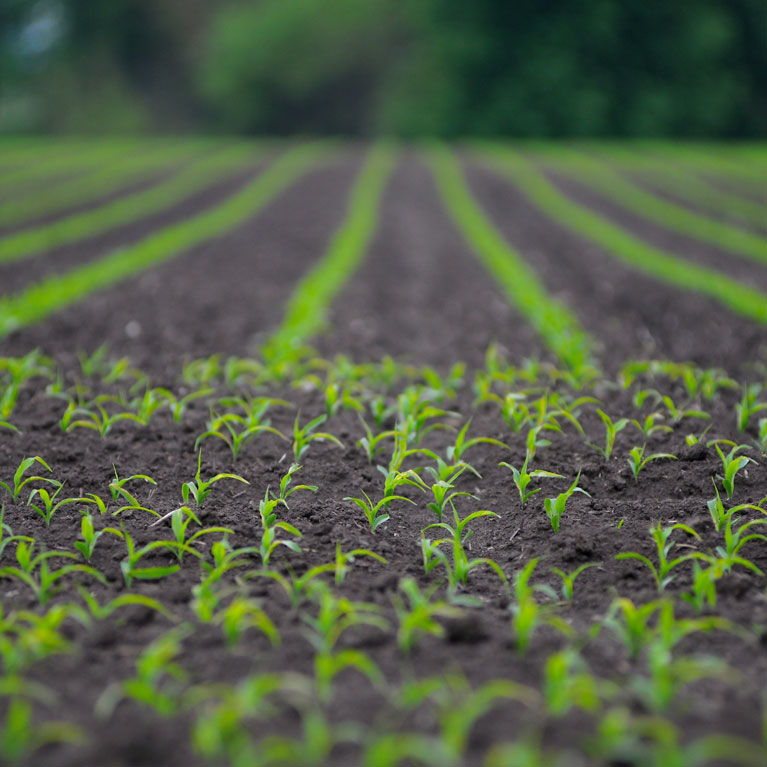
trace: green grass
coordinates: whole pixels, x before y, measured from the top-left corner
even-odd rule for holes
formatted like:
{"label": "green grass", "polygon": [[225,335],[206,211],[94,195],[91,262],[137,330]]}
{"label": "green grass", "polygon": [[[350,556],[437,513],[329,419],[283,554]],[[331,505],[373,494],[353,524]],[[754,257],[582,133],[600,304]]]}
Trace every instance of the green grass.
{"label": "green grass", "polygon": [[524,318],[532,324],[559,362],[577,374],[593,365],[593,342],[571,311],[563,304],[550,296],[542,282],[517,251],[507,244],[472,197],[455,156],[445,147],[439,144],[428,151],[428,160],[446,206],[467,241],[489,272],[502,287]]}
{"label": "green grass", "polygon": [[270,364],[279,365],[281,361],[290,361],[300,352],[310,338],[323,328],[330,304],[361,261],[377,225],[381,195],[395,163],[396,152],[390,145],[381,143],[372,148],[352,191],[346,218],[333,237],[323,257],[302,279],[289,299],[282,323],[262,346],[261,353]]}
{"label": "green grass", "polygon": [[550,218],[600,246],[608,253],[635,269],[676,287],[700,293],[713,299],[736,313],[763,324],[767,324],[767,295],[728,277],[725,273],[693,264],[651,246],[584,206],[576,203],[562,193],[538,170],[518,153],[506,148],[482,145],[476,148],[477,155],[491,168],[506,175]]}
{"label": "green grass", "polygon": [[762,264],[767,264],[767,238],[733,227],[692,211],[682,206],[660,198],[624,178],[605,164],[582,153],[563,148],[558,151],[550,164],[554,170],[561,172],[590,187],[614,203],[666,228],[719,247]]}
{"label": "green grass", "polygon": [[95,291],[116,285],[132,276],[172,258],[194,246],[222,235],[254,214],[296,179],[326,156],[328,149],[327,144],[309,143],[300,145],[287,151],[246,187],[215,207],[191,219],[172,225],[152,234],[133,246],[115,251],[102,259],[72,270],[62,275],[46,278],[16,294],[6,296],[0,299],[0,338],[18,328],[40,321],[53,313],[76,303]]}
{"label": "green grass", "polygon": [[10,235],[0,240],[0,263],[14,261],[103,232],[165,209],[205,188],[240,166],[245,166],[259,155],[253,146],[235,145],[201,158],[178,171],[168,179],[145,189],[87,211],[56,220],[49,224]]}

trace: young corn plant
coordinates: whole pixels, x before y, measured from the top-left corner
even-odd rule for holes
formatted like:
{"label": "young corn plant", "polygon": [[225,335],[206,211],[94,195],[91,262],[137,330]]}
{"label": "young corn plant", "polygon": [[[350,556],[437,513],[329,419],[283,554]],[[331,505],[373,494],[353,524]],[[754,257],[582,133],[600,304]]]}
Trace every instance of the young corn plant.
{"label": "young corn plant", "polygon": [[72,401],[68,406],[60,422],[61,430],[68,432],[76,428],[85,428],[98,432],[102,439],[106,438],[116,423],[124,421],[131,421],[145,425],[137,414],[125,411],[120,411],[110,414],[103,403],[115,403],[120,405],[124,404],[120,398],[110,395],[101,395],[88,406],[79,405]]}
{"label": "young corn plant", "polygon": [[143,580],[159,580],[180,571],[181,565],[177,563],[168,565],[158,565],[146,567],[139,566],[142,559],[153,552],[164,550],[177,556],[177,552],[180,548],[202,560],[202,555],[196,550],[174,541],[151,541],[138,549],[132,537],[123,524],[121,524],[121,533],[126,546],[127,554],[120,564],[121,570],[126,586],[130,588],[134,579]]}
{"label": "young corn plant", "polygon": [[569,499],[575,492],[579,492],[591,498],[590,494],[578,486],[581,472],[579,471],[575,479],[569,488],[565,492],[561,493],[555,498],[546,498],[544,501],[544,507],[554,532],[558,532],[560,523],[561,516],[565,512],[566,504]]}
{"label": "young corn plant", "polygon": [[198,449],[203,441],[209,438],[217,438],[221,440],[229,447],[233,460],[237,461],[244,446],[259,434],[270,433],[286,441],[287,439],[283,433],[266,424],[243,427],[238,431],[242,418],[232,412],[212,418],[208,430],[198,436],[195,442],[194,448]]}
{"label": "young corn plant", "polygon": [[640,472],[652,461],[661,459],[672,460],[678,460],[677,456],[667,453],[656,453],[645,456],[644,453],[646,448],[646,444],[641,447],[636,446],[631,449],[627,461],[635,480],[635,483],[638,483],[638,477]]}
{"label": "young corn plant", "polygon": [[368,521],[371,532],[375,532],[379,526],[383,524],[390,519],[390,515],[386,513],[381,513],[393,500],[402,500],[415,505],[415,502],[403,496],[394,495],[384,496],[375,505],[365,491],[361,491],[365,498],[349,497],[345,497],[344,500],[353,502],[362,509]]}
{"label": "young corn plant", "polygon": [[512,617],[512,631],[517,652],[522,655],[526,653],[534,633],[542,625],[549,625],[557,629],[566,636],[572,634],[572,630],[566,622],[552,614],[552,605],[541,605],[536,598],[536,593],[541,593],[554,602],[557,598],[553,589],[546,584],[531,585],[530,580],[539,560],[535,557],[527,563],[524,568],[515,574],[512,590],[512,601],[509,607]]}
{"label": "young corn plant", "polygon": [[303,490],[316,493],[319,486],[302,484],[290,487],[294,475],[301,467],[298,463],[292,463],[287,472],[280,480],[280,493],[277,500],[283,504],[285,508],[289,508],[287,500],[294,492]]}
{"label": "young corn plant", "polygon": [[18,540],[16,546],[16,561],[18,566],[7,566],[0,568],[0,577],[9,577],[14,578],[30,588],[41,605],[45,605],[53,595],[60,580],[64,577],[74,573],[83,573],[91,576],[106,586],[108,582],[99,571],[88,565],[76,564],[65,565],[56,570],[51,570],[48,563],[51,558],[77,559],[77,555],[71,552],[55,551],[44,551],[34,556],[35,542],[29,543],[23,540]]}
{"label": "young corn plant", "polygon": [[744,432],[748,427],[752,416],[760,412],[767,410],[767,402],[759,402],[758,398],[761,393],[763,388],[762,384],[756,383],[744,385],[743,389],[741,399],[735,406],[735,411],[737,427],[740,432]]}
{"label": "young corn plant", "polygon": [[[43,519],[48,527],[49,526],[53,515],[64,506],[74,503],[82,502],[80,497],[74,497],[66,498],[56,501],[57,496],[63,488],[64,483],[58,483],[55,491],[51,493],[45,488],[35,488],[31,492],[27,502],[27,506],[31,506]],[[39,504],[33,502],[36,497],[39,499]]]}
{"label": "young corn plant", "polygon": [[675,523],[663,528],[660,520],[649,530],[655,544],[658,563],[657,567],[649,558],[636,552],[621,552],[614,557],[618,560],[635,559],[643,563],[650,569],[658,591],[663,592],[676,576],[671,572],[685,562],[695,559],[707,561],[707,556],[697,551],[669,559],[669,555],[672,549],[678,544],[671,539],[671,535],[678,529],[697,539],[701,540],[697,532],[688,525],[681,523]]}
{"label": "young corn plant", "polygon": [[[497,439],[489,437],[475,437],[467,440],[467,435],[472,419],[470,418],[458,433],[452,445],[448,445],[446,453],[447,461],[456,464],[461,464],[465,453],[471,448],[479,444],[490,444],[510,450],[510,447],[505,443]],[[473,473],[478,474],[470,465],[465,464]]]}
{"label": "young corn plant", "polygon": [[715,447],[722,463],[723,474],[716,477],[720,480],[727,495],[728,500],[732,498],[734,491],[735,478],[739,471],[743,470],[750,463],[757,464],[753,459],[747,456],[738,456],[737,453],[745,449],[750,449],[748,445],[733,445],[730,451],[725,455],[717,443]]}
{"label": "young corn plant", "polygon": [[98,717],[105,719],[109,717],[120,702],[127,698],[153,709],[159,716],[168,717],[176,713],[181,703],[181,695],[188,673],[174,661],[182,653],[182,642],[190,633],[190,627],[183,624],[165,633],[148,645],[143,651],[136,662],[136,675],[129,679],[110,685],[96,703],[95,712]]}
{"label": "young corn plant", "polygon": [[277,521],[276,507],[282,502],[280,498],[270,498],[268,487],[263,498],[258,505],[262,528],[262,538],[258,550],[264,567],[268,567],[271,558],[274,552],[279,546],[283,546],[296,553],[300,553],[301,549],[296,541],[277,537],[279,531],[283,531],[297,538],[302,537],[302,533],[294,526],[284,521]]}
{"label": "young corn plant", "polygon": [[669,395],[663,395],[662,400],[674,425],[678,424],[685,419],[690,418],[695,418],[707,420],[711,418],[710,414],[702,410],[693,408],[686,408],[683,406],[677,406]]}
{"label": "young corn plant", "polygon": [[183,562],[183,555],[195,541],[206,535],[220,533],[233,535],[234,531],[228,528],[216,526],[198,530],[191,534],[187,531],[191,524],[195,523],[198,527],[202,527],[202,523],[193,510],[186,506],[181,506],[154,522],[150,527],[156,526],[169,517],[171,521],[171,527],[178,547],[172,550],[179,562]]}
{"label": "young corn plant", "polygon": [[199,509],[201,507],[215,484],[225,479],[230,479],[238,481],[245,484],[250,484],[248,481],[239,475],[230,473],[220,473],[207,480],[203,480],[201,472],[201,449],[198,453],[198,467],[193,481],[188,481],[182,485],[182,497],[185,505],[188,505],[191,496]]}
{"label": "young corn plant", "polygon": [[[454,525],[444,522],[432,523],[422,530],[421,545],[425,572],[428,573],[441,564],[445,569],[451,601],[458,602],[474,603],[472,599],[462,598],[458,595],[459,588],[467,583],[471,570],[484,565],[490,567],[508,590],[508,579],[499,565],[493,560],[486,557],[469,558],[464,547],[474,531],[467,529],[467,525],[475,519],[483,517],[499,517],[496,513],[486,510],[477,511],[470,514],[463,519],[459,518],[457,511],[453,510]],[[449,537],[432,541],[425,537],[425,532],[432,529],[448,531]],[[452,557],[450,559],[441,546],[450,544]]]}
{"label": "young corn plant", "polygon": [[465,496],[478,501],[477,497],[466,491],[456,491],[454,483],[467,468],[465,464],[459,467],[449,467],[440,461],[443,471],[428,466],[426,470],[430,472],[436,481],[431,485],[431,490],[433,501],[428,503],[428,507],[437,517],[438,521],[442,521],[445,512],[449,507],[455,515],[454,498]]}
{"label": "young corn plant", "polygon": [[414,578],[407,577],[400,580],[399,589],[407,600],[398,594],[392,595],[391,599],[398,619],[397,644],[402,651],[410,653],[421,635],[444,636],[445,632],[444,626],[436,619],[440,617],[460,617],[464,612],[443,600],[432,600],[438,584],[431,585],[425,592],[421,592]]}
{"label": "young corn plant", "polygon": [[121,538],[123,537],[121,531],[111,527],[107,527],[97,531],[95,529],[92,515],[87,511],[82,513],[81,524],[81,534],[82,540],[75,541],[74,546],[82,555],[87,562],[89,562],[94,552],[98,540],[105,534],[111,534]]}
{"label": "young corn plant", "polygon": [[605,443],[604,447],[587,441],[587,445],[593,448],[603,456],[606,461],[609,461],[614,449],[615,440],[618,433],[624,429],[629,423],[629,419],[625,418],[621,418],[614,421],[601,409],[597,409],[596,412],[600,417],[605,427]]}
{"label": "young corn plant", "polygon": [[359,415],[365,434],[364,436],[357,440],[356,444],[364,453],[369,463],[372,464],[377,456],[384,450],[383,442],[395,436],[395,430],[384,430],[375,435],[363,417]]}
{"label": "young corn plant", "polygon": [[561,579],[561,593],[564,600],[570,603],[573,599],[574,593],[574,583],[577,577],[586,570],[592,567],[602,567],[602,562],[588,562],[581,565],[571,572],[567,573],[557,568],[551,568],[552,572],[556,574]]}
{"label": "young corn plant", "polygon": [[295,419],[293,429],[293,440],[292,447],[294,463],[300,463],[301,459],[307,452],[311,443],[317,440],[330,442],[343,450],[344,444],[336,437],[326,432],[316,432],[317,427],[327,420],[327,415],[323,414],[311,420],[302,427],[299,424],[300,413],[298,413]]}
{"label": "young corn plant", "polygon": [[174,423],[178,424],[181,423],[191,403],[195,401],[209,396],[213,394],[214,390],[208,387],[203,387],[187,394],[181,397],[174,396],[168,403],[168,407],[173,419]]}
{"label": "young corn plant", "polygon": [[502,462],[498,465],[508,469],[512,472],[514,483],[517,488],[523,506],[525,506],[530,498],[542,490],[542,487],[529,491],[527,489],[533,479],[540,478],[563,478],[565,476],[544,470],[538,470],[528,471],[528,465],[534,456],[540,441],[537,437],[537,429],[531,429],[528,433],[527,440],[526,457],[520,470],[506,462]]}
{"label": "young corn plant", "polygon": [[659,420],[663,420],[663,414],[657,411],[649,414],[641,421],[632,418],[631,423],[646,440],[658,433],[667,433],[672,432],[672,428],[665,424],[656,424],[655,421]]}
{"label": "young corn plant", "polygon": [[42,482],[59,487],[61,483],[54,479],[35,475],[25,477],[25,474],[37,463],[43,466],[47,471],[52,472],[48,464],[39,456],[25,458],[21,461],[14,474],[13,480],[11,484],[0,481],[0,485],[11,497],[14,502],[17,502],[23,489],[32,482]]}
{"label": "young corn plant", "polygon": [[588,670],[587,664],[573,647],[551,654],[546,661],[543,674],[544,678],[543,693],[545,707],[548,714],[555,717],[563,716],[573,709],[578,709],[591,713],[598,711],[604,699],[617,692],[617,687],[594,677]]}
{"label": "young corn plant", "polygon": [[746,543],[757,540],[767,543],[767,535],[753,531],[767,524],[766,518],[754,519],[734,527],[741,519],[734,514],[745,508],[755,508],[764,514],[764,510],[757,506],[745,505],[732,508],[725,514],[724,535],[724,545],[717,546],[715,550],[718,559],[714,559],[714,565],[724,572],[729,572],[733,566],[738,565],[745,567],[760,576],[764,573],[754,563],[740,555],[740,551]]}
{"label": "young corn plant", "polygon": [[[109,484],[109,490],[113,500],[118,503],[122,500],[126,501],[127,505],[122,507],[116,512],[113,515],[126,510],[144,508],[139,502],[133,493],[127,490],[126,484],[135,480],[141,480],[150,485],[157,486],[157,482],[150,476],[143,474],[138,474],[123,478],[120,478],[115,467],[113,466],[115,477]],[[90,496],[98,506],[99,505],[95,495]]]}

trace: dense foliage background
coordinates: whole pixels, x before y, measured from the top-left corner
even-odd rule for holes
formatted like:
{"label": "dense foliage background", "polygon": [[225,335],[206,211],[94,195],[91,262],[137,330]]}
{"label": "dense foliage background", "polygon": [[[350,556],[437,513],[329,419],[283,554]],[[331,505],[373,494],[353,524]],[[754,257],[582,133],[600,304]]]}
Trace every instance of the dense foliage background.
{"label": "dense foliage background", "polygon": [[248,133],[437,136],[500,135],[525,136],[767,136],[767,4],[762,0],[453,0],[250,0],[0,0],[0,131],[60,131],[213,130]]}

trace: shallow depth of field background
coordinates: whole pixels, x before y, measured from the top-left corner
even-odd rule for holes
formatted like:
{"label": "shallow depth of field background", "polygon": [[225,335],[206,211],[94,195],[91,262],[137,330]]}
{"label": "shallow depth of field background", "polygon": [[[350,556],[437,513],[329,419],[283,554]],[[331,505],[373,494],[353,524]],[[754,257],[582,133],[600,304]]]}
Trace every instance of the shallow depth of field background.
{"label": "shallow depth of field background", "polygon": [[767,136],[767,4],[762,0],[470,0],[26,0],[0,0],[0,133],[47,133],[204,132],[288,135],[504,136],[515,137],[641,136],[750,138]]}

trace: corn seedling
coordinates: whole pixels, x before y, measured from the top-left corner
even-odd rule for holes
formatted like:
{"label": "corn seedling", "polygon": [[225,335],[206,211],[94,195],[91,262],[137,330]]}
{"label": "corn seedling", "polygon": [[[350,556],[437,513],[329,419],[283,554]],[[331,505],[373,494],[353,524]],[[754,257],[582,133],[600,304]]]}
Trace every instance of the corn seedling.
{"label": "corn seedling", "polygon": [[663,640],[654,639],[649,644],[647,650],[648,675],[638,674],[629,680],[629,688],[633,690],[645,707],[656,713],[662,713],[668,710],[674,700],[684,686],[700,679],[716,677],[725,680],[733,680],[734,669],[719,659],[712,656],[685,656],[674,658]]}
{"label": "corn seedling", "polygon": [[220,473],[207,480],[203,479],[201,473],[201,450],[198,451],[198,467],[193,481],[188,481],[182,485],[182,497],[185,505],[188,505],[190,497],[193,498],[198,508],[201,507],[215,484],[220,481],[226,479],[231,479],[236,480],[245,484],[250,484],[247,480],[237,474],[227,473]]}
{"label": "corn seedling", "polygon": [[436,481],[430,486],[433,501],[428,503],[428,507],[437,517],[438,521],[442,521],[444,513],[448,507],[455,513],[454,498],[465,496],[477,500],[477,496],[465,491],[456,491],[454,483],[467,468],[465,464],[459,467],[449,467],[440,461],[442,465],[436,470],[432,467],[426,467]]}
{"label": "corn seedling", "polygon": [[[200,528],[202,523],[195,513],[187,506],[181,506],[170,513],[171,526],[176,542],[180,546],[172,551],[181,563],[183,559],[183,555],[194,542],[203,536],[218,533],[234,535],[234,531],[224,527],[211,527],[199,530],[188,535],[188,528],[193,521]],[[149,526],[153,527],[163,521],[167,517],[162,517]]]}
{"label": "corn seedling", "polygon": [[520,470],[506,462],[502,462],[498,465],[509,469],[512,473],[514,483],[518,491],[523,506],[526,505],[529,499],[536,494],[542,491],[542,488],[538,488],[528,491],[527,489],[532,479],[545,477],[548,478],[563,478],[563,475],[543,470],[535,470],[528,472],[527,468],[530,457],[528,452]]}
{"label": "corn seedling", "polygon": [[614,421],[601,409],[595,410],[602,420],[605,427],[605,443],[604,448],[594,443],[587,442],[588,445],[596,450],[603,456],[606,461],[609,461],[613,451],[616,437],[618,433],[624,429],[629,423],[629,419],[625,418],[621,418]]}
{"label": "corn seedling", "polygon": [[655,453],[647,456],[643,455],[646,448],[646,444],[641,447],[635,446],[631,449],[627,461],[634,477],[636,483],[638,483],[638,478],[640,471],[644,469],[651,461],[662,459],[671,460],[678,460],[676,456],[666,453]]}
{"label": "corn seedling", "polygon": [[92,515],[88,512],[83,512],[81,520],[81,534],[82,540],[75,541],[74,546],[82,555],[88,563],[92,556],[98,541],[103,535],[109,533],[122,538],[122,532],[116,529],[108,527],[95,532]]}
{"label": "corn seedling", "polygon": [[758,422],[757,435],[756,439],[754,440],[754,444],[761,454],[767,456],[767,417],[763,418],[760,418]]}
{"label": "corn seedling", "polygon": [[76,555],[70,552],[56,551],[45,551],[33,557],[35,544],[19,539],[16,544],[16,561],[18,566],[7,566],[0,568],[0,577],[10,577],[16,579],[30,588],[42,606],[54,595],[57,584],[63,577],[75,573],[84,573],[96,579],[104,585],[107,585],[106,579],[99,571],[90,566],[79,564],[65,565],[56,570],[51,570],[47,562],[53,558],[77,559]]}
{"label": "corn seedling", "polygon": [[534,632],[543,624],[552,626],[567,636],[573,632],[568,624],[560,618],[551,614],[550,606],[540,605],[536,598],[536,592],[541,593],[552,601],[556,601],[556,594],[552,588],[546,584],[531,585],[529,581],[538,562],[538,558],[532,558],[523,569],[516,573],[513,581],[512,594],[513,598],[509,608],[512,615],[512,629],[517,652],[524,654],[528,648]]}
{"label": "corn seedling", "polygon": [[[194,449],[198,449],[204,440],[210,438],[217,438],[223,441],[230,449],[233,460],[237,460],[243,447],[259,434],[270,433],[282,439],[287,440],[284,434],[268,424],[255,424],[251,425],[243,424],[243,418],[233,413],[213,417],[208,430],[198,436],[194,445]],[[238,432],[238,426],[243,427]]]}
{"label": "corn seedling", "polygon": [[757,400],[762,391],[762,385],[758,383],[744,385],[743,389],[741,399],[735,406],[735,411],[737,427],[740,432],[744,432],[748,427],[752,416],[757,413],[767,410],[767,402],[758,402]]}
{"label": "corn seedling", "polygon": [[385,496],[374,504],[368,495],[362,490],[364,499],[355,497],[345,497],[344,500],[353,502],[362,509],[369,523],[371,532],[375,532],[378,527],[390,519],[390,515],[385,513],[379,513],[394,500],[402,500],[415,505],[415,502],[403,496],[393,495]]}
{"label": "corn seedling", "polygon": [[374,434],[372,430],[363,417],[359,415],[360,420],[363,426],[365,432],[364,436],[357,440],[356,444],[364,453],[371,465],[375,459],[385,448],[381,446],[385,439],[389,439],[395,436],[395,430],[387,430]]}
{"label": "corn seedling", "polygon": [[673,431],[670,426],[663,424],[656,424],[655,421],[663,419],[663,414],[656,412],[652,412],[646,416],[642,421],[635,419],[631,419],[631,424],[647,439],[658,433],[667,433]]}
{"label": "corn seedling", "polygon": [[509,446],[505,443],[497,439],[489,437],[475,437],[467,440],[467,433],[473,419],[469,419],[459,432],[452,445],[448,445],[446,454],[448,462],[459,463],[463,462],[463,455],[471,448],[479,444],[490,444],[510,450]]}
{"label": "corn seedling", "polygon": [[552,572],[556,574],[561,579],[561,593],[564,600],[571,602],[574,595],[574,583],[577,577],[587,569],[591,567],[601,567],[602,563],[590,562],[581,565],[569,574],[557,568],[551,568]]}
{"label": "corn seedling", "polygon": [[277,521],[276,506],[282,501],[278,498],[270,499],[268,487],[264,497],[259,504],[259,511],[262,528],[262,537],[259,548],[259,553],[264,566],[268,567],[272,555],[279,546],[284,546],[295,553],[301,553],[300,546],[295,541],[276,537],[279,529],[297,537],[302,537],[302,533],[294,526],[284,521]]}
{"label": "corn seedling", "polygon": [[187,677],[186,671],[174,661],[182,653],[182,641],[189,633],[190,629],[185,623],[156,638],[143,650],[136,662],[136,676],[109,686],[97,701],[95,708],[95,714],[101,718],[108,718],[119,703],[126,698],[151,708],[160,716],[169,717],[177,711],[181,702],[182,687]]}
{"label": "corn seedling", "polygon": [[591,498],[590,494],[578,486],[581,472],[579,471],[574,481],[571,485],[565,492],[561,493],[555,498],[548,498],[544,499],[544,505],[546,513],[551,523],[552,529],[558,533],[561,516],[565,512],[566,504],[569,499],[575,492],[579,492]]}
{"label": "corn seedling", "polygon": [[140,561],[146,556],[156,551],[165,550],[173,553],[178,559],[178,550],[180,549],[201,559],[202,555],[197,551],[184,544],[173,541],[152,541],[137,549],[136,544],[124,525],[121,524],[121,533],[127,549],[127,555],[120,563],[121,570],[127,587],[131,586],[134,579],[145,580],[156,580],[161,579],[176,572],[181,568],[180,564],[163,565],[146,567],[139,567]]}
{"label": "corn seedling", "polygon": [[5,508],[5,503],[0,508],[0,558],[1,558],[6,548],[10,543],[23,541],[32,544],[35,540],[29,536],[19,535],[14,535],[10,526],[4,522]]}
{"label": "corn seedling", "polygon": [[292,463],[286,474],[280,479],[280,493],[277,500],[283,504],[285,508],[289,508],[287,500],[293,493],[300,490],[304,490],[316,493],[318,490],[318,486],[301,484],[291,488],[291,484],[293,476],[301,467],[298,463]]}
{"label": "corn seedling", "polygon": [[102,605],[82,586],[78,586],[78,590],[91,616],[97,620],[105,620],[117,610],[124,607],[139,606],[151,609],[173,622],[179,621],[161,602],[145,595],[137,594],[123,594]]}
{"label": "corn seedling", "polygon": [[292,447],[294,463],[300,463],[301,458],[305,455],[311,443],[316,440],[325,441],[329,441],[343,449],[344,446],[338,438],[326,432],[316,432],[315,429],[327,420],[327,415],[323,414],[311,420],[302,427],[299,426],[300,413],[298,413],[295,419],[293,429],[293,442]]}
{"label": "corn seedling", "polygon": [[[63,499],[56,501],[57,496],[63,487],[63,483],[57,483],[58,485],[52,494],[45,488],[36,488],[32,490],[28,499],[27,505],[35,509],[40,516],[44,519],[45,523],[49,526],[53,515],[64,506],[74,503],[78,503],[83,499],[72,497]],[[33,502],[36,496],[40,502],[39,505]]]}
{"label": "corn seedling", "polygon": [[421,592],[416,581],[411,577],[400,579],[399,588],[408,601],[398,594],[393,594],[391,598],[398,619],[397,644],[402,651],[409,652],[413,649],[420,635],[427,634],[438,637],[444,636],[445,630],[436,617],[459,617],[463,614],[460,609],[442,600],[431,600],[438,585],[431,585],[425,592]]}
{"label": "corn seedling", "polygon": [[677,406],[669,395],[663,395],[662,400],[667,409],[672,422],[675,425],[688,418],[710,419],[711,415],[702,410],[686,408],[683,406]]}
{"label": "corn seedling", "polygon": [[563,716],[574,708],[593,713],[601,707],[603,698],[615,691],[615,687],[604,682],[598,681],[589,671],[583,659],[573,647],[551,654],[546,661],[543,672],[543,695],[545,707],[548,714],[555,717]]}
{"label": "corn seedling", "polygon": [[643,563],[650,569],[658,591],[662,592],[674,579],[676,575],[671,572],[678,566],[692,559],[706,560],[706,556],[699,552],[692,552],[669,560],[670,551],[678,544],[670,539],[674,531],[680,530],[700,540],[698,533],[688,525],[681,523],[674,523],[664,528],[659,521],[649,530],[655,544],[658,561],[657,567],[649,558],[636,552],[625,552],[615,555],[616,560],[635,559]]}
{"label": "corn seedling", "polygon": [[31,482],[44,482],[58,487],[61,484],[57,480],[40,476],[24,476],[31,467],[37,462],[50,472],[52,471],[46,462],[39,456],[33,457],[25,458],[21,461],[14,474],[12,485],[4,482],[0,481],[0,487],[4,488],[11,497],[14,502],[17,502],[22,490]]}
{"label": "corn seedling", "polygon": [[[109,489],[113,500],[119,503],[121,498],[126,501],[128,505],[121,508],[120,511],[131,509],[138,509],[143,508],[134,495],[125,488],[126,484],[135,480],[142,480],[147,483],[157,487],[157,482],[150,476],[143,474],[132,475],[121,479],[118,474],[115,466],[113,466],[115,477],[109,484]],[[97,505],[96,496],[91,495],[91,497]]]}
{"label": "corn seedling", "polygon": [[725,515],[724,534],[724,544],[716,547],[716,552],[718,559],[714,560],[715,565],[727,572],[735,565],[741,565],[761,576],[765,573],[753,563],[738,554],[745,544],[751,541],[758,540],[767,543],[767,535],[750,531],[763,525],[767,525],[767,519],[763,518],[751,520],[740,525],[734,529],[734,525],[740,522],[740,518],[734,515],[739,511],[745,509],[757,509],[764,514],[764,510],[757,506],[747,505],[741,505],[728,510]]}
{"label": "corn seedling", "polygon": [[272,646],[278,646],[281,640],[278,630],[263,609],[254,601],[245,597],[237,596],[224,608],[212,617],[212,622],[220,624],[225,635],[228,647],[232,647],[237,644],[248,629],[255,628],[267,637]]}
{"label": "corn seedling", "polygon": [[84,428],[93,430],[98,432],[105,439],[115,424],[124,421],[132,421],[144,425],[140,417],[134,413],[122,411],[110,414],[101,402],[115,402],[122,404],[119,398],[108,395],[103,395],[88,406],[78,405],[74,402],[70,402],[61,419],[60,424],[62,430],[68,432],[76,428]]}
{"label": "corn seedling", "polygon": [[753,459],[747,456],[737,456],[738,452],[745,449],[750,449],[748,445],[734,445],[729,452],[725,455],[718,444],[714,446],[722,463],[723,475],[717,475],[727,495],[728,500],[732,498],[734,491],[735,478],[738,472],[745,468],[750,463],[757,464]]}
{"label": "corn seedling", "polygon": [[[425,571],[427,574],[440,564],[445,568],[450,596],[453,601],[462,601],[457,594],[459,587],[467,583],[472,570],[483,565],[490,567],[500,579],[508,590],[508,580],[504,572],[494,560],[484,557],[469,559],[464,546],[474,532],[467,529],[468,523],[478,518],[487,517],[499,517],[496,513],[486,510],[477,511],[470,514],[463,519],[459,518],[457,511],[453,510],[454,525],[443,522],[433,523],[424,528],[421,537],[421,546]],[[449,537],[433,541],[425,537],[425,532],[432,529],[448,531]],[[451,544],[452,561],[440,547],[445,544]]]}

